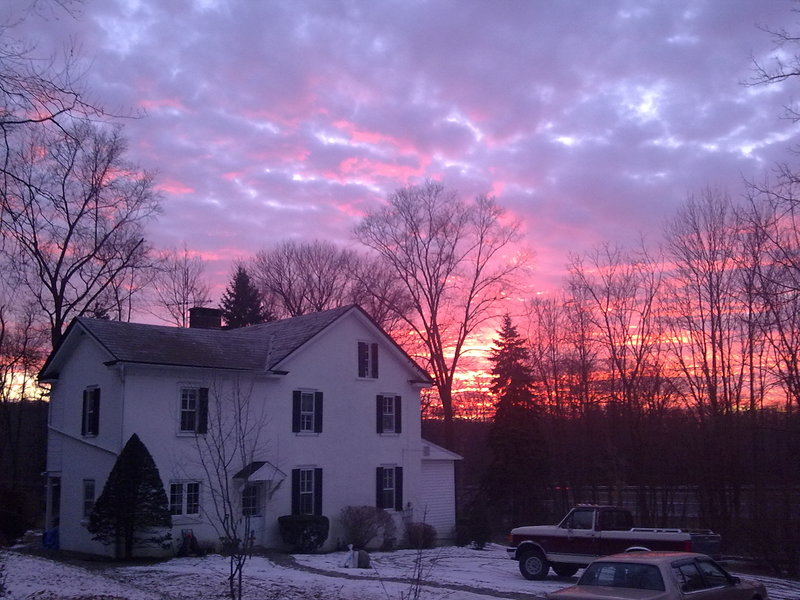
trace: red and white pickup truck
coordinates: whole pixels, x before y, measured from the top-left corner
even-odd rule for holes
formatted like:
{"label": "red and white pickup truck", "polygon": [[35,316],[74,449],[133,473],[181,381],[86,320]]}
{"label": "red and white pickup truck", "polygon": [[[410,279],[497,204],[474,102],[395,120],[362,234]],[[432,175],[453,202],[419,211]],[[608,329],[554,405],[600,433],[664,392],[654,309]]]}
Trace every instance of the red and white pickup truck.
{"label": "red and white pickup truck", "polygon": [[617,553],[637,551],[675,551],[696,552],[718,557],[720,550],[720,536],[708,530],[696,531],[662,528],[634,528],[632,516],[628,510],[611,506],[579,505],[571,510],[557,526],[526,526],[514,528],[509,535],[509,557],[518,561],[521,574],[529,580],[544,579],[551,566],[558,576],[571,576],[598,557]]}

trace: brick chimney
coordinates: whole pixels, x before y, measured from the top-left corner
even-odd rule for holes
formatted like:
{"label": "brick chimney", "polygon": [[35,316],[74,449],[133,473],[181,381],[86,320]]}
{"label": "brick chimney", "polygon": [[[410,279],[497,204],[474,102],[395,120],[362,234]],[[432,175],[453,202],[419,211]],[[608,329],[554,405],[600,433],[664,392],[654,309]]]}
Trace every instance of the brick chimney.
{"label": "brick chimney", "polygon": [[189,309],[189,328],[215,329],[221,329],[222,311],[216,308],[202,307],[194,307]]}

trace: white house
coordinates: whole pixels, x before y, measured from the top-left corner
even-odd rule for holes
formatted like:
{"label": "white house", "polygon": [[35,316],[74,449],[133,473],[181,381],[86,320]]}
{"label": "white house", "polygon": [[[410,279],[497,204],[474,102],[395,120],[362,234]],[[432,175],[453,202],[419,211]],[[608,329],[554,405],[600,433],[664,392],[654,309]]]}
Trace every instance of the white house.
{"label": "white house", "polygon": [[136,433],[155,459],[170,503],[174,540],[179,540],[182,530],[191,529],[200,542],[218,540],[209,520],[213,511],[208,481],[200,459],[201,445],[213,432],[208,429],[231,415],[236,400],[246,402],[251,441],[258,439],[250,460],[230,478],[242,511],[251,516],[259,546],[281,547],[277,517],[289,514],[323,514],[330,519],[331,529],[326,549],[344,541],[338,519],[342,507],[370,505],[386,509],[395,519],[399,533],[410,520],[434,525],[440,542],[452,539],[455,522],[454,462],[461,457],[421,439],[419,390],[432,384],[428,375],[356,305],[239,329],[222,330],[217,311],[205,308],[193,313],[193,326],[186,329],[83,318],[74,319],[40,373],[40,380],[51,385],[47,466],[47,524],[57,528],[61,549],[111,555],[113,549],[93,540],[86,528],[87,518],[125,442]]}

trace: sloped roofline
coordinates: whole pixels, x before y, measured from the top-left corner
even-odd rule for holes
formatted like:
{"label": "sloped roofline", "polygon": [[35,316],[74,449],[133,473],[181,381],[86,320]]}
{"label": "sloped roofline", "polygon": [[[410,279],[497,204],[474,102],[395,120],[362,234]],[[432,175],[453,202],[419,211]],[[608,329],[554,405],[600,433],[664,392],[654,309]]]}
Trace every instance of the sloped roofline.
{"label": "sloped roofline", "polygon": [[[155,325],[106,321],[82,317],[73,319],[55,349],[50,353],[38,375],[40,382],[56,380],[59,373],[52,368],[61,354],[71,344],[77,328],[86,333],[112,358],[109,364],[117,362],[136,364],[207,368],[281,373],[277,367],[328,328],[346,315],[355,312],[380,333],[407,362],[418,377],[409,382],[424,385],[432,385],[432,378],[359,306],[354,304],[338,308],[243,328],[222,330],[192,329]],[[118,340],[118,328],[139,329],[138,336],[152,337],[156,334],[164,336],[177,347],[182,345],[191,350],[194,343],[202,342],[211,345],[223,359],[217,364],[213,356],[205,353],[193,360],[178,360],[173,357],[152,360],[145,349],[140,348],[112,347]],[[247,365],[233,362],[225,346],[233,343],[250,345],[252,352]],[[272,357],[273,337],[282,333],[289,345],[283,344],[276,356]],[[302,327],[292,328],[292,321],[304,324],[307,328]],[[321,323],[315,325],[314,320],[322,317]],[[176,355],[186,358],[178,349]],[[155,353],[162,347],[154,347]]]}
{"label": "sloped roofline", "polygon": [[410,383],[414,383],[428,385],[433,385],[433,381],[429,374],[421,367],[417,363],[364,309],[357,304],[352,304],[345,307],[347,309],[340,315],[312,336],[304,343],[299,345],[284,357],[269,366],[272,368],[276,367],[282,362],[288,359],[303,347],[306,343],[320,334],[349,313],[355,311],[383,336],[400,355],[409,363],[413,370],[416,370],[421,377],[417,380],[410,380]]}

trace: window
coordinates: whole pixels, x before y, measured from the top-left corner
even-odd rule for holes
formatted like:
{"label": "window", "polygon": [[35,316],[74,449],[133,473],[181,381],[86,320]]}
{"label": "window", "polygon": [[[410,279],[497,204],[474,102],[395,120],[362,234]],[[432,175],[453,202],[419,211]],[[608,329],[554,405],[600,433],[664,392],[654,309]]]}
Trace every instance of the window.
{"label": "window", "polygon": [[398,511],[402,510],[403,506],[403,495],[402,490],[403,484],[402,467],[393,466],[391,467],[378,467],[376,470],[376,507],[383,509],[394,509]]}
{"label": "window", "polygon": [[673,568],[680,583],[682,591],[689,592],[709,588],[721,587],[730,585],[730,581],[725,571],[715,563],[709,560],[699,560],[695,561],[675,564]]}
{"label": "window", "polygon": [[180,393],[180,432],[185,433],[194,433],[203,434],[207,433],[208,405],[208,388],[192,387],[183,387]]}
{"label": "window", "polygon": [[715,587],[726,586],[730,584],[727,574],[719,566],[712,562],[707,560],[698,560],[697,563],[700,571],[708,587]]}
{"label": "window", "polygon": [[578,582],[579,586],[617,587],[658,591],[665,591],[665,586],[659,568],[655,565],[641,563],[596,561],[585,570]]}
{"label": "window", "polygon": [[200,482],[171,482],[169,498],[170,506],[170,514],[174,516],[195,516],[199,514],[200,510]]}
{"label": "window", "polygon": [[606,531],[612,531],[610,530],[621,531],[630,530],[633,526],[632,517],[630,512],[621,510],[605,510],[597,514],[600,521],[599,526],[600,529]]}
{"label": "window", "polygon": [[581,509],[574,510],[565,518],[560,527],[566,529],[584,529],[588,530],[593,529],[594,509],[581,510]]}
{"label": "window", "polygon": [[243,516],[256,516],[261,515],[261,504],[263,485],[260,481],[256,483],[247,483],[242,492],[242,512]]}
{"label": "window", "polygon": [[292,514],[307,514],[322,515],[322,468],[299,468],[292,470]]}
{"label": "window", "polygon": [[400,396],[384,395],[378,395],[376,399],[377,423],[377,431],[379,434],[384,433],[401,433],[402,429],[401,410],[401,400]]}
{"label": "window", "polygon": [[322,392],[316,391],[307,391],[295,390],[293,393],[293,412],[292,431],[296,433],[300,432],[313,433],[322,433],[323,400],[323,396]]}
{"label": "window", "polygon": [[94,436],[98,435],[99,431],[100,392],[100,388],[96,387],[84,389],[83,395],[81,433],[84,436]]}
{"label": "window", "polygon": [[358,377],[363,378],[378,378],[378,344],[359,341],[357,345],[358,353]]}
{"label": "window", "polygon": [[95,501],[95,480],[91,479],[83,479],[83,517],[88,519],[92,511]]}
{"label": "window", "polygon": [[704,585],[702,576],[694,563],[686,563],[673,567],[673,568],[681,585],[681,591],[688,592],[703,589]]}

